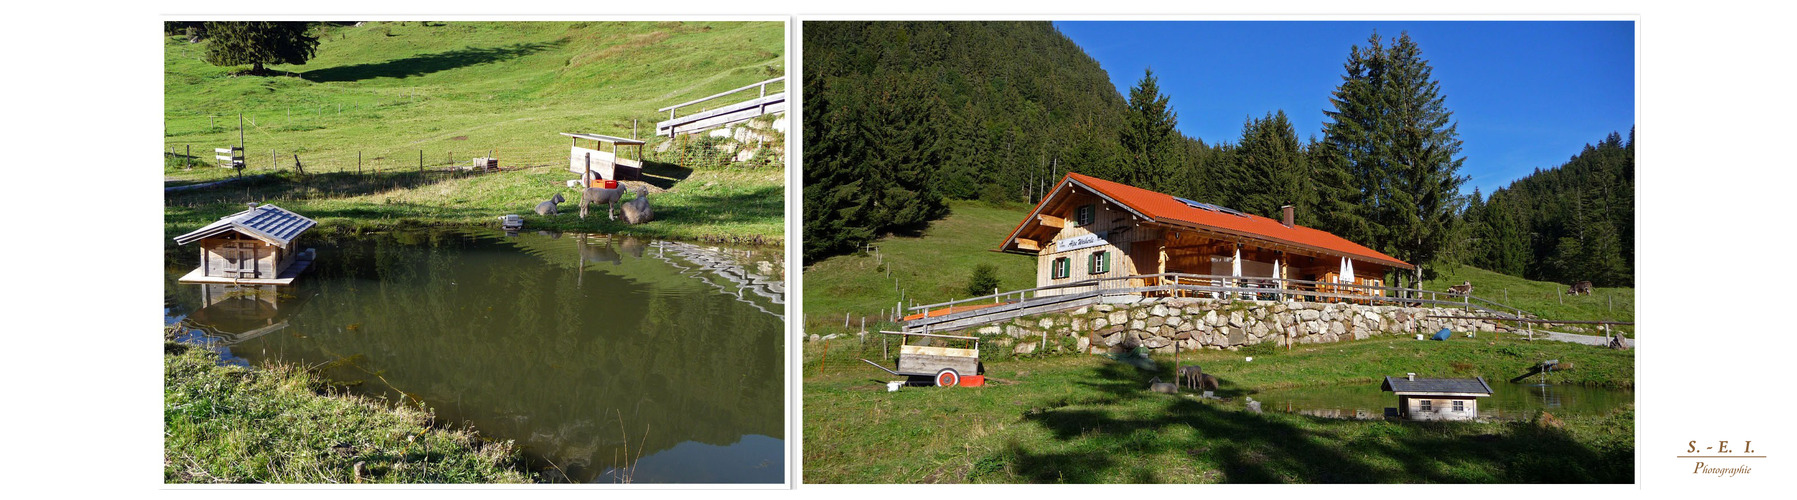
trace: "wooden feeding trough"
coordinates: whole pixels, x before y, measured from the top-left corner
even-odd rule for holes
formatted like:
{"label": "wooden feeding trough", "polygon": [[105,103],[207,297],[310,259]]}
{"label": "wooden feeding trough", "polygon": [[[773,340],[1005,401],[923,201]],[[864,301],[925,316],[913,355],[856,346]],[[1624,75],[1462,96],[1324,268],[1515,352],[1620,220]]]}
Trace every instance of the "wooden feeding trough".
{"label": "wooden feeding trough", "polygon": [[200,244],[200,266],[178,280],[183,283],[223,283],[253,285],[289,285],[313,261],[313,249],[298,250],[298,239],[305,231],[316,225],[315,221],[273,205],[261,205],[223,218],[194,231],[175,238],[176,243],[182,245],[196,242]]}
{"label": "wooden feeding trough", "polygon": [[[640,180],[642,167],[641,157],[644,141],[633,139],[595,134],[577,133],[560,133],[572,138],[570,154],[570,170],[585,177],[588,172],[592,174],[591,178],[616,181]],[[631,147],[635,149],[634,158],[625,158],[620,153],[620,148]],[[581,140],[595,141],[594,148],[581,147]],[[607,143],[611,145],[611,151],[605,151]]]}
{"label": "wooden feeding trough", "polygon": [[1493,392],[1488,383],[1481,377],[1469,379],[1450,379],[1418,378],[1412,373],[1404,377],[1385,376],[1381,389],[1399,395],[1398,416],[1408,420],[1471,420],[1477,417],[1477,398],[1491,396]]}
{"label": "wooden feeding trough", "polygon": [[[983,384],[983,376],[980,376],[979,347],[980,338],[976,337],[907,332],[881,331],[882,334],[901,336],[901,343],[896,370],[888,369],[877,363],[863,359],[863,361],[894,375],[927,379],[937,386],[977,386]],[[942,339],[947,343],[959,343],[971,347],[954,347],[927,345],[908,345],[911,336],[929,339]]]}

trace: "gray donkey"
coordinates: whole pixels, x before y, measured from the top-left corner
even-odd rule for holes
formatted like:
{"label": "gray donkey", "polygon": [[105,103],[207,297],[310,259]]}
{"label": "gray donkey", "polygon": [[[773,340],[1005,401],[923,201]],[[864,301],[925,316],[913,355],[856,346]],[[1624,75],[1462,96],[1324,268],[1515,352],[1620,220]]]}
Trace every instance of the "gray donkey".
{"label": "gray donkey", "polygon": [[558,215],[557,205],[566,201],[560,193],[556,193],[550,200],[538,204],[535,209],[536,214],[547,216],[550,215]]}
{"label": "gray donkey", "polygon": [[647,198],[647,192],[646,187],[639,186],[636,191],[635,196],[631,201],[624,203],[622,208],[627,223],[633,225],[648,222],[654,219],[652,210]]}

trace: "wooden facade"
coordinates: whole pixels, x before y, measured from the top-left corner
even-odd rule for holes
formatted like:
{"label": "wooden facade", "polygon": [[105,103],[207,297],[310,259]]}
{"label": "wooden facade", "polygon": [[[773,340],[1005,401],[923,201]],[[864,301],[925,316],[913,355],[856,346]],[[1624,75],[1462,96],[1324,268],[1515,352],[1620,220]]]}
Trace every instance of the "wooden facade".
{"label": "wooden facade", "polygon": [[[1076,174],[1069,174],[1008,237],[999,250],[1038,257],[1037,287],[1045,287],[1093,279],[1144,276],[1141,280],[1130,280],[1130,286],[1156,286],[1154,275],[1168,273],[1234,276],[1239,263],[1241,278],[1205,285],[1273,286],[1272,282],[1256,282],[1255,277],[1340,282],[1345,265],[1352,261],[1355,284],[1382,286],[1384,276],[1394,269],[1411,269],[1408,264],[1321,231]],[[1078,288],[1041,290],[1039,296],[1086,291]]]}
{"label": "wooden facade", "polygon": [[1488,383],[1481,377],[1470,379],[1420,379],[1410,374],[1406,377],[1385,377],[1381,390],[1395,393],[1399,396],[1398,417],[1410,420],[1427,421],[1446,420],[1476,420],[1478,398],[1491,396],[1492,391]]}
{"label": "wooden facade", "polygon": [[224,218],[190,233],[174,238],[178,244],[198,243],[200,251],[200,265],[179,281],[192,283],[225,283],[259,285],[288,285],[311,262],[310,251],[300,249],[300,236],[317,222],[273,205],[262,205]]}
{"label": "wooden facade", "polygon": [[277,245],[240,232],[230,231],[223,234],[200,240],[201,260],[200,268],[203,276],[211,277],[253,279],[271,279],[279,275],[280,271],[292,265],[295,260],[297,242],[289,242],[283,245]]}

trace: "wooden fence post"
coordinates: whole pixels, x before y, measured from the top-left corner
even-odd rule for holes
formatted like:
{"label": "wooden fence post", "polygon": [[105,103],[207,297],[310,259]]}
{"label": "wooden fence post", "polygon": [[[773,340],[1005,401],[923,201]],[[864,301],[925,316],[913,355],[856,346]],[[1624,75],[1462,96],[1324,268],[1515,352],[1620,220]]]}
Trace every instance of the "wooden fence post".
{"label": "wooden fence post", "polygon": [[419,152],[419,171],[422,173],[424,170],[424,151],[421,149]]}

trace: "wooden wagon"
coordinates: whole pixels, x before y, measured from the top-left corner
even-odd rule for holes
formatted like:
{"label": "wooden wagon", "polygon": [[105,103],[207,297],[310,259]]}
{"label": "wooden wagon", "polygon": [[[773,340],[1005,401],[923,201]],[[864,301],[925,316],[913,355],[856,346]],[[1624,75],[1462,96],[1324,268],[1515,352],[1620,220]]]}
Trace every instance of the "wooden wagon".
{"label": "wooden wagon", "polygon": [[[888,369],[878,363],[863,359],[867,363],[894,375],[927,380],[937,386],[951,386],[962,385],[963,376],[980,375],[979,348],[980,339],[976,337],[909,332],[881,331],[882,334],[901,336],[900,350],[896,361],[897,370]],[[928,345],[909,345],[910,337],[921,337],[927,339],[943,339],[945,343],[958,343],[972,347],[955,347]]]}

